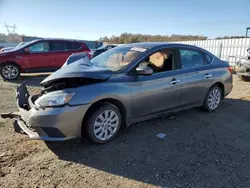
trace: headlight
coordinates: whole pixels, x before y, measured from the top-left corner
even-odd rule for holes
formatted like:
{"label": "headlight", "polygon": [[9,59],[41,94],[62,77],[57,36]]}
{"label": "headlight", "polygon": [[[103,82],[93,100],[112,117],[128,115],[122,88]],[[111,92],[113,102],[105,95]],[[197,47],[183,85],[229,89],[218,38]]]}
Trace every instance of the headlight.
{"label": "headlight", "polygon": [[50,107],[61,106],[68,103],[72,98],[75,94],[76,93],[49,93],[42,96],[35,101],[35,105],[38,107]]}

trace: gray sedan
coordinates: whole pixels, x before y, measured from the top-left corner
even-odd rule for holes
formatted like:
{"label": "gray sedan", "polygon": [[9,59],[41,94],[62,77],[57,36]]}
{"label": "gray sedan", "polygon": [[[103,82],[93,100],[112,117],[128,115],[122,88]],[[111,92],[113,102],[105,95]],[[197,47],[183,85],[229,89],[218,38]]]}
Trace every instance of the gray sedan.
{"label": "gray sedan", "polygon": [[202,107],[206,112],[211,112],[218,108],[220,102],[232,91],[232,80],[231,69],[228,63],[217,58],[217,57],[205,50],[194,46],[180,44],[166,43],[138,43],[134,44],[129,44],[111,49],[90,60],[82,59],[63,67],[51,75],[41,82],[42,89],[40,94],[30,96],[24,83],[17,88],[17,104],[20,112],[9,114],[2,114],[2,118],[14,118],[14,129],[18,132],[22,131],[29,135],[30,138],[51,141],[59,141],[77,137],[87,137],[95,143],[105,143],[111,140],[115,137],[122,126],[128,126],[135,122],[144,120],[165,114],[179,111],[195,107]]}

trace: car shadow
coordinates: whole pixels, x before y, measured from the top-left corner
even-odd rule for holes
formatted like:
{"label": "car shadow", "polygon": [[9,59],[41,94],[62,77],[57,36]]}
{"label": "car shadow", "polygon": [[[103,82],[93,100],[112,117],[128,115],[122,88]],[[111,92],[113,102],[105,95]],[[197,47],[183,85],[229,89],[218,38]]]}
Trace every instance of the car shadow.
{"label": "car shadow", "polygon": [[[250,128],[249,124],[250,118],[249,114],[250,110],[250,97],[239,99],[225,99],[218,110],[210,114],[203,112],[198,109],[193,109],[182,112],[170,117],[166,116],[135,124],[121,131],[116,139],[104,145],[96,145],[91,143],[87,140],[80,140],[76,139],[63,142],[46,142],[48,147],[59,159],[81,164],[106,172],[138,181],[159,186],[184,187],[205,187],[209,185],[213,187],[221,187],[224,185],[234,184],[238,186],[237,181],[244,185],[248,181],[242,177],[250,174],[247,169],[250,167],[250,161],[243,158],[239,161],[239,156],[249,156],[250,152],[249,141],[250,143]],[[156,136],[160,133],[166,134],[163,139]]]}
{"label": "car shadow", "polygon": [[17,80],[9,81],[7,81],[15,84],[20,84],[26,81],[26,85],[29,86],[38,87],[40,86],[40,82],[46,78],[46,77],[50,75],[49,73],[44,74],[44,73],[42,74],[21,74],[21,75]]}

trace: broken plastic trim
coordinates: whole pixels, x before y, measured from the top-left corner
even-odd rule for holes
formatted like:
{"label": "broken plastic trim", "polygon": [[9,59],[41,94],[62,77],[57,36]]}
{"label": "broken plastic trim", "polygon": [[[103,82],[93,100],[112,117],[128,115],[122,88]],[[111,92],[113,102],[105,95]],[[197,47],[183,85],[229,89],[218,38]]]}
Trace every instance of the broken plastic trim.
{"label": "broken plastic trim", "polygon": [[27,105],[29,104],[28,100],[30,95],[29,95],[26,85],[27,82],[23,82],[20,86],[17,87],[16,92],[16,97],[18,105],[18,106],[22,108],[27,109]]}
{"label": "broken plastic trim", "polygon": [[[23,82],[21,85],[16,88],[16,97],[17,103],[19,108],[22,108],[26,110],[29,110],[30,106],[29,104],[29,100],[28,100],[30,95],[29,94],[26,86],[26,82]],[[21,114],[18,112],[12,112],[8,113],[4,113],[0,114],[1,118],[6,119],[6,118],[13,119],[21,119]]]}
{"label": "broken plastic trim", "polygon": [[20,113],[19,115],[17,111],[17,113],[10,112],[12,113],[2,113],[1,116],[0,114],[1,118],[6,119],[6,118],[13,119],[20,119],[21,117]]}

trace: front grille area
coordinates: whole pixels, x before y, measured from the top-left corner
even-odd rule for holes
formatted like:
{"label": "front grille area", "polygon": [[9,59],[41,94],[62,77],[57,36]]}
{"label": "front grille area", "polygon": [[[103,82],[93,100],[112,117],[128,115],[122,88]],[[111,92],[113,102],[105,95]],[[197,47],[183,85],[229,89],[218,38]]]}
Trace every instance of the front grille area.
{"label": "front grille area", "polygon": [[[44,133],[48,136],[51,137],[62,138],[66,136],[61,132],[61,131],[56,128],[50,127],[34,127],[34,128],[39,135],[41,134],[45,134]],[[43,132],[40,131],[42,130]]]}

